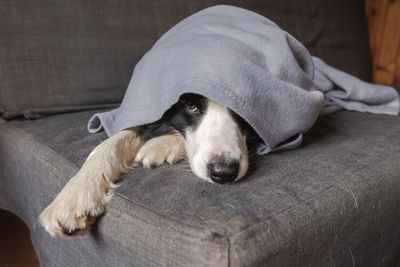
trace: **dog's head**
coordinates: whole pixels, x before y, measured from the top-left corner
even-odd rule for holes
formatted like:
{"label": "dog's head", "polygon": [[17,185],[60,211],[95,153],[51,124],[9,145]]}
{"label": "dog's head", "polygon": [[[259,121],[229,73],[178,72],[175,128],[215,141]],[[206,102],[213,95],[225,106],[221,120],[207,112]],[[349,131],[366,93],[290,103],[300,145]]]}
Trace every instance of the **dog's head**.
{"label": "dog's head", "polygon": [[243,177],[247,171],[248,167],[248,152],[246,142],[246,134],[242,128],[238,116],[224,106],[211,100],[197,95],[190,94],[182,96],[181,100],[183,108],[188,115],[191,116],[194,123],[189,124],[184,130],[184,135],[186,139],[186,151],[192,171],[201,178],[219,183],[233,182]]}
{"label": "dog's head", "polygon": [[168,110],[158,122],[145,126],[152,128],[151,135],[144,139],[149,139],[155,136],[174,131],[180,131],[185,138],[186,153],[192,170],[197,176],[208,181],[220,183],[232,183],[242,178],[246,173],[248,169],[248,148],[246,140],[251,136],[257,136],[253,129],[239,116],[227,107],[200,95],[188,93],[181,96],[179,101]]}

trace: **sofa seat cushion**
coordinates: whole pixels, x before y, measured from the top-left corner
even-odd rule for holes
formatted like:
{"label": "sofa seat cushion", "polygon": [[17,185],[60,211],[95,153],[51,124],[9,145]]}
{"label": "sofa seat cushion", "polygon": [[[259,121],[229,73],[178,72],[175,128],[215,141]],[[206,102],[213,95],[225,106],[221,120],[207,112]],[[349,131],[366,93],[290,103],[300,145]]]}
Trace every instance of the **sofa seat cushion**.
{"label": "sofa seat cushion", "polygon": [[400,245],[400,117],[350,112],[340,112],[320,119],[305,137],[304,144],[295,150],[251,157],[251,166],[247,178],[233,185],[211,184],[195,177],[191,172],[187,162],[151,169],[137,168],[124,175],[122,184],[116,191],[106,211],[86,236],[74,238],[51,238],[38,223],[38,215],[54,198],[64,185],[78,170],[92,149],[107,137],[104,133],[88,134],[85,124],[94,111],[53,116],[33,121],[12,121],[0,125],[0,207],[11,211],[23,218],[30,228],[35,249],[43,266],[259,266],[299,266],[303,265],[326,266],[331,265],[344,266],[389,265],[393,262]]}

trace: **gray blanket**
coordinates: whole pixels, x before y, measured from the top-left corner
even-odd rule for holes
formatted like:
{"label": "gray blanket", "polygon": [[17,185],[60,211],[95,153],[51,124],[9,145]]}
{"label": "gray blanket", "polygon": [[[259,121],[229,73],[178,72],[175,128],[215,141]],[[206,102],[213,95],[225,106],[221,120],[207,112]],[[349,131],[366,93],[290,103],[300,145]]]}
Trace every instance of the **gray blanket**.
{"label": "gray blanket", "polygon": [[[189,92],[201,94],[232,109],[247,121],[258,133],[264,142],[258,149],[258,154],[265,154],[274,150],[294,148],[301,143],[303,133],[309,130],[320,114],[328,114],[342,108],[350,110],[397,115],[399,111],[399,95],[392,87],[369,84],[325,64],[321,59],[312,57],[302,44],[267,18],[247,10],[230,6],[215,6],[191,15],[166,32],[144,56],[136,66],[121,106],[109,112],[95,114],[88,123],[88,130],[93,133],[104,129],[109,137],[124,129],[156,121],[172,105],[177,102],[181,94]],[[290,138],[291,142],[284,142]]]}

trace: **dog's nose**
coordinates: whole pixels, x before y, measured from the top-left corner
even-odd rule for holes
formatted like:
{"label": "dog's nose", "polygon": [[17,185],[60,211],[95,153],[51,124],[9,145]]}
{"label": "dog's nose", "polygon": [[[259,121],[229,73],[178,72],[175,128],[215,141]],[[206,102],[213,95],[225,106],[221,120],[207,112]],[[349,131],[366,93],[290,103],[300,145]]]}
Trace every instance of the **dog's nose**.
{"label": "dog's nose", "polygon": [[214,160],[207,164],[208,172],[209,175],[212,180],[217,183],[224,183],[233,182],[238,175],[239,169],[239,162],[237,161],[220,161]]}

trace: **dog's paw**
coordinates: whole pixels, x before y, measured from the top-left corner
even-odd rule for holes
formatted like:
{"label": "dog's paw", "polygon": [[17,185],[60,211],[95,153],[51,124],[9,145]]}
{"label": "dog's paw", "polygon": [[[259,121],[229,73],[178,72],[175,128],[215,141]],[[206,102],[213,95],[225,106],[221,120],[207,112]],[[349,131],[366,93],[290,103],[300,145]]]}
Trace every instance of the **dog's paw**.
{"label": "dog's paw", "polygon": [[167,163],[172,164],[178,162],[184,158],[185,150],[185,146],[184,139],[182,135],[177,133],[159,136],[151,139],[144,144],[136,155],[135,162],[141,162],[144,167],[149,168],[153,166],[159,166]]}
{"label": "dog's paw", "polygon": [[103,213],[104,209],[104,199],[106,194],[101,191],[103,190],[97,190],[99,185],[91,184],[89,179],[81,176],[85,174],[79,173],[71,179],[55,199],[40,215],[39,220],[46,230],[48,232],[53,236],[70,236],[83,235],[88,231],[95,220],[96,217]]}

